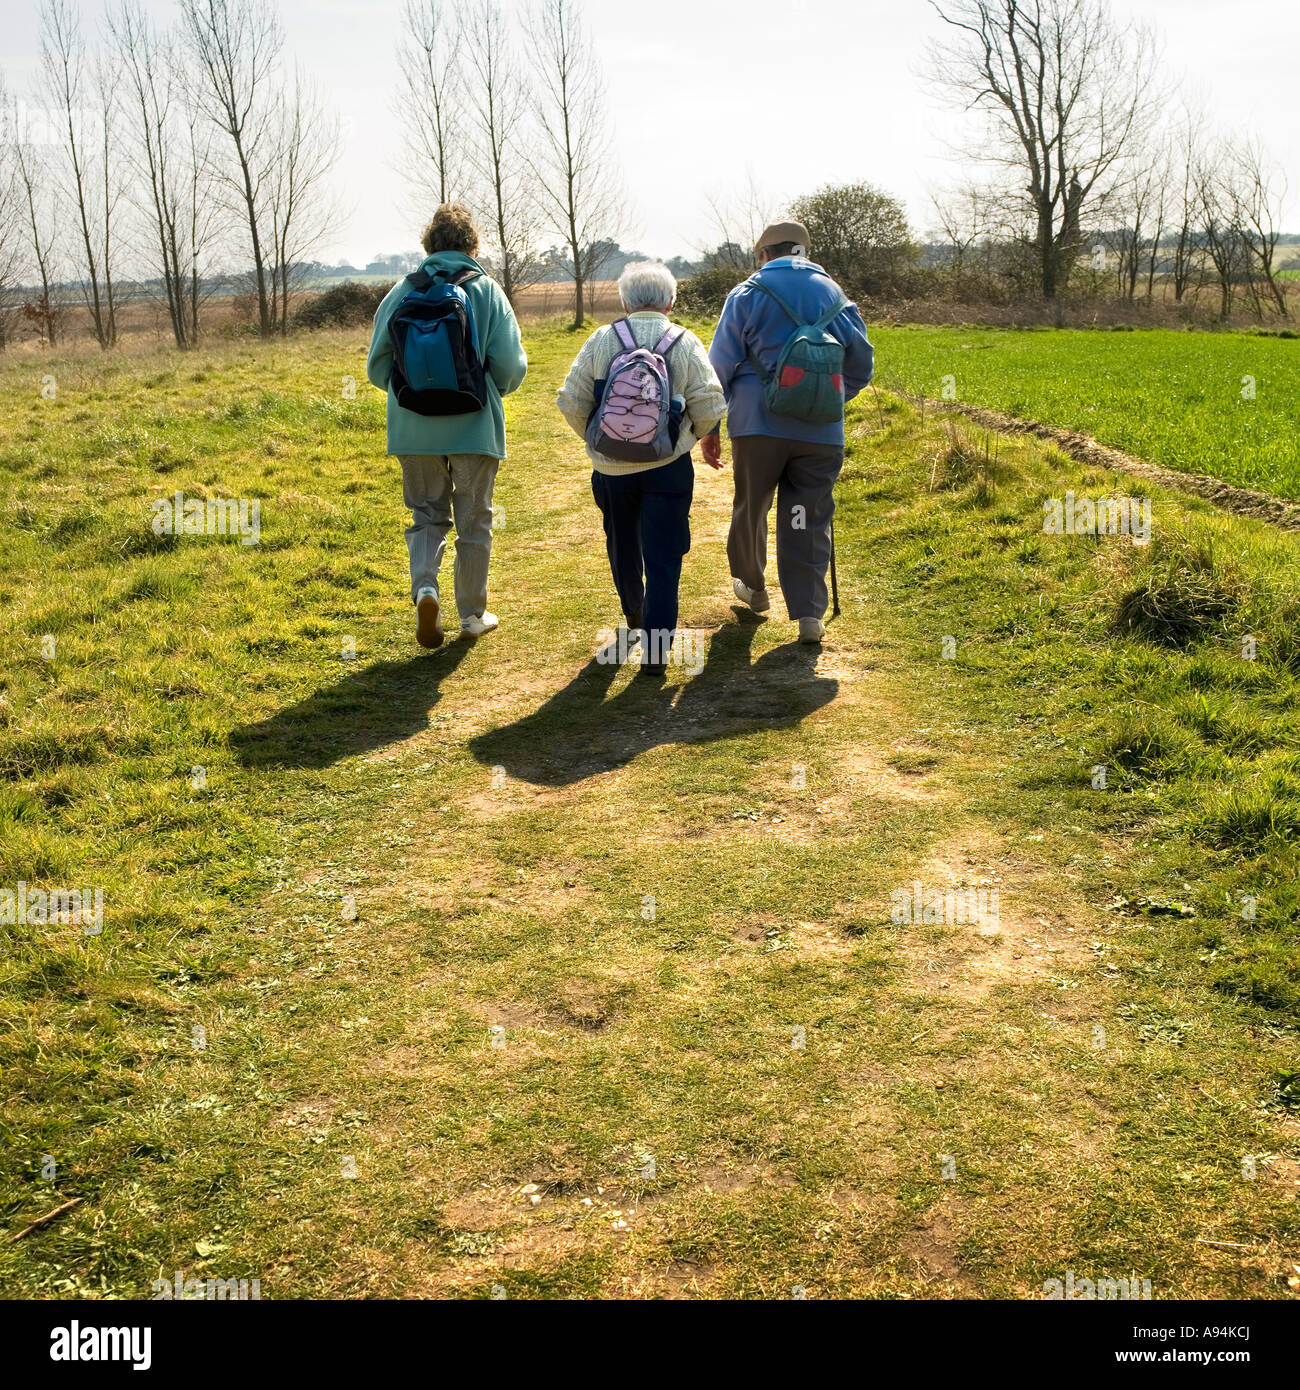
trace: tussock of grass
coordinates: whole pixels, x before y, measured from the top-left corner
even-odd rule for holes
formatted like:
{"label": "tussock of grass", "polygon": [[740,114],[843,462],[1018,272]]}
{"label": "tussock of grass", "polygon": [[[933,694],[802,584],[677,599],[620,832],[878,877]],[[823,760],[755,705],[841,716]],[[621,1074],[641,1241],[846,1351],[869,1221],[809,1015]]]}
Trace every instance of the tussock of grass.
{"label": "tussock of grass", "polygon": [[160,565],[154,560],[148,559],[141,562],[127,580],[122,591],[123,598],[128,602],[162,599],[174,602],[194,586],[190,577]]}
{"label": "tussock of grass", "polygon": [[1259,713],[1245,701],[1226,692],[1214,692],[1182,697],[1171,707],[1174,718],[1185,727],[1193,730],[1207,743],[1219,746],[1230,754],[1251,757],[1274,745],[1283,735],[1260,720]]}
{"label": "tussock of grass", "polygon": [[1135,636],[1157,644],[1182,649],[1220,627],[1238,605],[1238,593],[1216,566],[1212,548],[1205,544],[1188,546],[1175,543],[1160,546],[1137,584],[1121,597],[1115,611],[1113,628],[1118,634]]}
{"label": "tussock of grass", "polygon": [[1283,773],[1274,773],[1251,785],[1207,792],[1196,817],[1196,831],[1216,847],[1253,853],[1266,851],[1273,840],[1292,844],[1300,839],[1300,781]]}
{"label": "tussock of grass", "polygon": [[113,750],[115,740],[99,728],[81,729],[63,727],[40,729],[25,735],[21,734],[7,739],[0,748],[0,777],[18,780],[69,765],[82,765],[94,763]]}
{"label": "tussock of grass", "polygon": [[113,537],[108,544],[108,548],[123,559],[164,554],[174,551],[180,543],[180,537],[173,531],[156,534],[151,524],[142,522]]}
{"label": "tussock of grass", "polygon": [[1300,596],[1295,591],[1300,578],[1293,571],[1285,577],[1288,582],[1286,589],[1279,585],[1271,592],[1261,596],[1261,600],[1256,606],[1255,621],[1265,636],[1272,660],[1285,664],[1294,671],[1300,671]]}
{"label": "tussock of grass", "polygon": [[1103,758],[1106,763],[1138,776],[1159,778],[1175,776],[1183,766],[1195,741],[1172,720],[1157,714],[1139,716],[1124,716],[1103,745]]}
{"label": "tussock of grass", "polygon": [[970,486],[969,500],[972,505],[982,508],[991,506],[996,499],[999,476],[1005,471],[997,437],[985,430],[975,439],[966,431],[959,428],[955,421],[948,420],[948,448],[935,458],[930,481],[930,490],[945,489],[949,491]]}

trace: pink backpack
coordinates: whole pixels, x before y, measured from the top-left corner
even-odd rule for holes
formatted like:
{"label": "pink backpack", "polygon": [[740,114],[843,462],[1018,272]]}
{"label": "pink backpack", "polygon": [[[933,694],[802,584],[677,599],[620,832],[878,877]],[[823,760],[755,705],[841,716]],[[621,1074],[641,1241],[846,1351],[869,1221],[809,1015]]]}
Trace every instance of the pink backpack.
{"label": "pink backpack", "polygon": [[638,346],[627,318],[611,324],[622,348],[613,360],[603,383],[598,383],[598,403],[588,423],[585,440],[594,451],[612,459],[629,462],[655,462],[669,460],[675,448],[673,399],[667,357],[686,330],[673,324],[653,349]]}

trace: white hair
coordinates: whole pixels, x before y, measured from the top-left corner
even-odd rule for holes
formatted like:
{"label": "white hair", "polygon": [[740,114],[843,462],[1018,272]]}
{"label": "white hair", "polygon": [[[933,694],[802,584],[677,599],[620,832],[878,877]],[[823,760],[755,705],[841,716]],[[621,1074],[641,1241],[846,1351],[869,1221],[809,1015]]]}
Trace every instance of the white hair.
{"label": "white hair", "polygon": [[645,309],[666,310],[674,303],[677,291],[677,282],[668,267],[660,262],[646,261],[630,264],[623,270],[618,283],[619,292],[624,308],[629,312]]}

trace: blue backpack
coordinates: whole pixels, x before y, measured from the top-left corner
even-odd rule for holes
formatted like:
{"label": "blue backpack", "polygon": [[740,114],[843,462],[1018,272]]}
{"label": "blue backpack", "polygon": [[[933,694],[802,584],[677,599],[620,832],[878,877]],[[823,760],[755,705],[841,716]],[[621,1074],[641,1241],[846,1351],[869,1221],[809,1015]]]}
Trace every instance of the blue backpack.
{"label": "blue backpack", "polygon": [[394,359],[391,382],[399,406],[424,416],[447,416],[474,413],[486,407],[488,400],[486,378],[470,301],[461,286],[483,274],[478,268],[468,267],[456,272],[439,271],[433,275],[422,269],[406,277],[411,289],[394,310],[388,328]]}
{"label": "blue backpack", "polygon": [[754,275],[746,283],[770,297],[795,324],[796,328],[782,348],[772,371],[768,371],[752,353],[746,356],[764,386],[764,404],[772,413],[815,424],[835,423],[842,419],[844,412],[844,347],[828,330],[829,324],[850,306],[850,301],[841,293],[836,303],[812,323],[807,323],[768,285]]}

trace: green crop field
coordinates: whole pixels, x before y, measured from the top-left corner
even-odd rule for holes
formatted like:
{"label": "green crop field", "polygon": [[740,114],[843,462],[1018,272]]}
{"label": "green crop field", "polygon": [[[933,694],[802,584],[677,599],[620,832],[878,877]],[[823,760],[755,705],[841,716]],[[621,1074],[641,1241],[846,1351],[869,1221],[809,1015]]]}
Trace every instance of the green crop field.
{"label": "green crop field", "polygon": [[[1034,439],[995,439],[883,391],[852,408],[836,525],[844,609],[822,650],[796,645],[778,597],[762,622],[732,601],[724,549],[731,479],[699,468],[681,613],[704,661],[657,680],[594,658],[616,614],[584,453],[553,407],[578,336],[550,327],[528,333],[531,376],[508,406],[512,453],[501,473],[492,596],[501,631],[423,654],[413,644],[399,478],[384,454],[383,399],[363,379],[364,332],[209,346],[192,354],[7,356],[0,364],[0,609],[0,937],[0,1220],[0,1288],[41,1297],[148,1297],[156,1279],[259,1279],[262,1297],[1037,1297],[1062,1275],[1150,1278],[1153,1297],[1291,1298],[1300,1256],[1300,715],[1300,539],[1154,489],[1152,542],[1043,533],[1044,499],[1123,486]],[[925,386],[950,362],[963,388],[1028,375],[1024,404],[1050,416],[1052,381],[1084,365],[1132,380],[1181,350],[1195,355],[1202,423],[1274,419],[1230,404],[1232,377],[1256,366],[1265,406],[1286,379],[1289,346],[1246,339],[1015,335],[878,333],[885,375]],[[258,542],[156,530],[157,506],[176,495],[260,503]],[[12,910],[18,887],[102,891],[100,929]],[[992,923],[897,912],[914,886],[1001,895]]]}
{"label": "green crop field", "polygon": [[1108,332],[1077,330],[1018,331],[876,326],[870,331],[878,350],[878,383],[916,394],[961,401],[1091,434],[1104,443],[1180,471],[1210,474],[1236,484],[1290,498],[1300,498],[1300,341],[1263,336],[1169,331]]}

